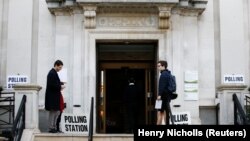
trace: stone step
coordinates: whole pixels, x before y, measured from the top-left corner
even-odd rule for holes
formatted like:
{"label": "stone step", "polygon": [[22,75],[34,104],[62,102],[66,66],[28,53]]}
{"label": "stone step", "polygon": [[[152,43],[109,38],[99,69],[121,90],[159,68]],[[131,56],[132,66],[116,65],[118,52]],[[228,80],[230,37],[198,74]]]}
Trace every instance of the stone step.
{"label": "stone step", "polygon": [[4,137],[1,137],[0,135],[0,141],[8,141],[8,139]]}
{"label": "stone step", "polygon": [[[86,135],[77,135],[71,134],[57,133],[51,134],[53,133],[38,133],[34,134],[34,141],[70,141],[88,141],[88,136]],[[133,134],[94,134],[93,137],[93,141],[133,141]]]}

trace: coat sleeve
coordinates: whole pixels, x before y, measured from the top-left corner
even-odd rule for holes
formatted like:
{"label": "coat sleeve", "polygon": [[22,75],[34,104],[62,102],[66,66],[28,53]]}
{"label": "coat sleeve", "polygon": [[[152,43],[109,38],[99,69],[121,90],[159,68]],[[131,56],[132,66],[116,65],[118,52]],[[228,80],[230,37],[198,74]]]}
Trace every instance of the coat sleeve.
{"label": "coat sleeve", "polygon": [[159,91],[158,89],[159,96],[162,96],[165,91],[166,87],[167,89],[168,81],[167,76],[165,74],[161,74],[159,81]]}
{"label": "coat sleeve", "polygon": [[61,85],[59,80],[58,82],[58,79],[56,75],[58,74],[50,73],[49,73],[47,77],[48,85],[48,87],[52,90],[56,91],[60,91],[61,89]]}

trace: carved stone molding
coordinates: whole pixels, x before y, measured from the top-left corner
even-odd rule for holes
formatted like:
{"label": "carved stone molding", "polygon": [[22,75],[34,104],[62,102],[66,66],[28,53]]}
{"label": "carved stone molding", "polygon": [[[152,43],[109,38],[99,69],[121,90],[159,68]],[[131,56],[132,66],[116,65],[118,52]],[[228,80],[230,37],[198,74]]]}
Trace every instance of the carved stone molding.
{"label": "carved stone molding", "polygon": [[196,16],[196,17],[203,13],[203,12],[205,9],[207,4],[207,0],[180,0],[180,5],[177,7],[174,8],[177,9],[178,13],[182,16]]}
{"label": "carved stone molding", "polygon": [[69,6],[71,7],[59,8],[51,8],[50,11],[53,15],[58,16],[69,16],[75,14],[82,14],[83,12],[82,8],[81,7],[73,6]]}
{"label": "carved stone molding", "polygon": [[97,6],[95,5],[82,5],[84,12],[84,25],[86,29],[96,28],[96,12]]}
{"label": "carved stone molding", "polygon": [[191,16],[198,17],[204,10],[205,9],[195,8],[197,9],[191,8],[180,8],[179,11],[179,15],[184,16]]}
{"label": "carved stone molding", "polygon": [[158,6],[159,12],[159,28],[162,29],[168,29],[170,25],[170,19],[169,21],[171,14],[171,10],[172,6]]}
{"label": "carved stone molding", "polygon": [[163,15],[168,15],[169,11],[167,11],[163,10],[166,8],[160,8],[166,6],[167,8],[172,7],[171,12],[172,13],[180,10],[179,14],[184,15],[191,15],[195,16],[199,15],[205,10],[207,3],[208,0],[154,0],[125,0],[127,1],[122,0],[118,1],[110,0],[77,0],[71,1],[73,0],[46,0],[47,4],[48,4],[48,8],[53,15],[55,10],[55,9],[64,10],[68,12],[71,12],[67,10],[69,9],[82,8],[83,5],[95,5],[95,10],[87,10],[93,12],[86,12],[87,14],[85,15],[89,15],[89,13],[113,13],[113,12],[117,13],[155,13],[159,11],[160,19],[165,19],[169,16],[165,16]]}
{"label": "carved stone molding", "polygon": [[142,15],[130,14],[122,15],[118,14],[116,15],[102,15],[97,17],[97,26],[100,27],[143,27],[141,28],[150,27],[157,27],[158,25],[158,16],[156,15]]}
{"label": "carved stone molding", "polygon": [[67,8],[52,8],[51,7],[50,12],[56,16],[67,16],[71,15],[72,11],[73,10],[69,8],[65,9]]}
{"label": "carved stone molding", "polygon": [[108,14],[106,13],[110,14],[114,13],[119,14],[130,14],[128,13],[133,14],[137,13],[146,14],[154,14],[158,13],[158,10],[156,5],[152,5],[146,4],[142,5],[136,4],[132,5],[124,4],[119,4],[115,5],[110,5],[98,6],[97,13],[99,14],[103,13]]}
{"label": "carved stone molding", "polygon": [[73,6],[75,7],[70,7],[72,15],[73,14],[82,14],[83,13],[83,9],[81,7]]}
{"label": "carved stone molding", "polygon": [[178,0],[76,0],[77,2],[86,3],[102,3],[100,2],[109,3],[160,3],[173,2],[171,3],[176,2],[180,1]]}
{"label": "carved stone molding", "polygon": [[48,7],[48,8],[51,13],[52,14],[56,16],[67,16],[72,15],[74,9],[78,9],[79,5],[78,7],[76,2],[75,4],[73,1],[63,0],[46,0]]}

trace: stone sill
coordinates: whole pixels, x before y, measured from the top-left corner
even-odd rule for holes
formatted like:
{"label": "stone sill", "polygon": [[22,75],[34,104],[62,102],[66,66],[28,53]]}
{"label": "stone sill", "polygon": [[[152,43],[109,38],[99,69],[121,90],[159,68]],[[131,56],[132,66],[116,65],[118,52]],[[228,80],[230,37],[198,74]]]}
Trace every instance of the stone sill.
{"label": "stone sill", "polygon": [[39,91],[43,88],[42,87],[36,84],[15,84],[17,85],[13,86],[14,90],[32,90]]}
{"label": "stone sill", "polygon": [[237,84],[224,84],[217,87],[218,92],[219,91],[228,90],[243,90],[247,88],[247,85]]}
{"label": "stone sill", "polygon": [[66,0],[46,0],[46,2],[64,2]]}
{"label": "stone sill", "polygon": [[177,3],[180,1],[178,0],[166,0],[168,1],[164,0],[76,0],[76,2],[83,3]]}
{"label": "stone sill", "polygon": [[208,106],[206,107],[215,106],[216,106],[215,102],[215,98],[212,98],[208,99],[200,99],[199,102],[199,106],[204,107]]}

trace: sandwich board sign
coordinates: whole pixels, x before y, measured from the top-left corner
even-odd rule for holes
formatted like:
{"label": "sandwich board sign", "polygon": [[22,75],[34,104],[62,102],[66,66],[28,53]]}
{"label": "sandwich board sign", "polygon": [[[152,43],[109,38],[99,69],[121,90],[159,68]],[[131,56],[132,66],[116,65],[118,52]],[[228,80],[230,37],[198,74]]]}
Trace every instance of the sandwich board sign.
{"label": "sandwich board sign", "polygon": [[[191,123],[191,117],[190,112],[186,111],[187,112],[174,112],[173,114],[174,124],[177,125],[190,125]],[[171,119],[170,119],[169,123],[172,124]]]}
{"label": "sandwich board sign", "polygon": [[61,118],[61,128],[63,133],[80,134],[87,134],[89,130],[89,115],[87,114],[74,114],[66,113],[62,113]]}

